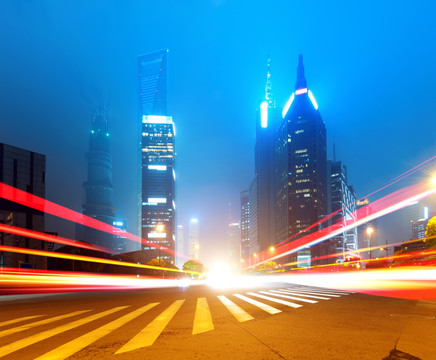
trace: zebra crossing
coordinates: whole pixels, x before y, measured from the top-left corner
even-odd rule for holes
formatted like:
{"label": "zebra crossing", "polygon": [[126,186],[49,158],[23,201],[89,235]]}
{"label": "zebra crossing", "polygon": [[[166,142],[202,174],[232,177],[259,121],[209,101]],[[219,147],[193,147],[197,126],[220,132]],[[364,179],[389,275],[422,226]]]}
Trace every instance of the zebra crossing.
{"label": "zebra crossing", "polygon": [[[46,318],[41,314],[27,316],[0,322],[0,358],[32,345],[92,322],[106,318],[121,312],[128,312],[104,324],[37,357],[38,360],[65,359],[122,327],[147,312],[162,305],[159,301],[131,310],[129,305],[116,307],[95,313],[91,309],[81,310]],[[291,308],[296,309],[323,301],[335,299],[351,293],[342,291],[299,286],[294,286],[278,289],[248,291],[244,294],[236,293],[229,295],[221,295],[215,296],[224,307],[239,323],[255,320],[255,308],[259,309],[271,315],[278,314]],[[114,355],[133,351],[153,345],[183,305],[186,299],[178,299],[160,311],[159,315],[150,322],[129,340],[113,353]],[[211,309],[207,297],[199,297],[196,302],[194,319],[192,325],[192,335],[197,335],[215,330]],[[28,330],[35,330],[33,335],[22,337],[15,341],[7,340],[10,336]],[[49,329],[44,329],[48,326],[55,326]],[[68,321],[59,325],[55,323]],[[213,296],[209,296],[210,301]],[[42,326],[43,330],[39,330]]]}

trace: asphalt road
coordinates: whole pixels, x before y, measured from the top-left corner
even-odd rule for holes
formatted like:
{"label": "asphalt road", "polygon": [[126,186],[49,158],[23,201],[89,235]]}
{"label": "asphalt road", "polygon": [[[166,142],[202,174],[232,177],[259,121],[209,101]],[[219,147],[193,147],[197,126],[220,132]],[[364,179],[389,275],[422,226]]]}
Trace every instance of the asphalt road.
{"label": "asphalt road", "polygon": [[0,298],[0,358],[9,360],[42,359],[176,359],[369,359],[400,359],[399,354],[408,353],[402,358],[430,360],[436,359],[436,303],[396,299],[286,284],[265,283],[254,286],[230,289],[209,287],[204,285],[185,288],[175,288],[105,292],[71,293],[42,296],[6,297]]}

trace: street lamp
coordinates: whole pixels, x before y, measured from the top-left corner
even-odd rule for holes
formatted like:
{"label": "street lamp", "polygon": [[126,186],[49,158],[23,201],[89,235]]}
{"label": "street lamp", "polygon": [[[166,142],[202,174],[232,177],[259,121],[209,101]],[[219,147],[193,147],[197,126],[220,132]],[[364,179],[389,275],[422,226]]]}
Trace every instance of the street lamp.
{"label": "street lamp", "polygon": [[369,242],[369,258],[371,261],[371,235],[374,231],[374,229],[372,227],[368,226],[366,230],[368,236]]}
{"label": "street lamp", "polygon": [[269,249],[270,252],[273,253],[274,253],[275,249],[274,246],[271,246]]}
{"label": "street lamp", "polygon": [[[157,224],[156,226],[156,230],[158,233],[162,233],[164,231],[165,227],[163,224]],[[158,259],[162,258],[160,256],[160,251],[161,247],[160,240],[157,240],[158,246]]]}

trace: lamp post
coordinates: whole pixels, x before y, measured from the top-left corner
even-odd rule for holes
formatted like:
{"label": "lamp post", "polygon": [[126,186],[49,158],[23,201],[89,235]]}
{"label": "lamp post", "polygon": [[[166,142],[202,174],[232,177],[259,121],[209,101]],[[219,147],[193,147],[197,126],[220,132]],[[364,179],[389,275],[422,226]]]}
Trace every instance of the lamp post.
{"label": "lamp post", "polygon": [[366,230],[368,236],[369,244],[369,259],[370,261],[372,257],[371,256],[371,235],[374,231],[374,229],[372,227],[368,226]]}
{"label": "lamp post", "polygon": [[[156,230],[158,233],[162,233],[164,231],[165,227],[163,224],[157,224],[156,226]],[[160,254],[161,244],[160,240],[157,241],[158,245],[158,259],[160,259]]]}

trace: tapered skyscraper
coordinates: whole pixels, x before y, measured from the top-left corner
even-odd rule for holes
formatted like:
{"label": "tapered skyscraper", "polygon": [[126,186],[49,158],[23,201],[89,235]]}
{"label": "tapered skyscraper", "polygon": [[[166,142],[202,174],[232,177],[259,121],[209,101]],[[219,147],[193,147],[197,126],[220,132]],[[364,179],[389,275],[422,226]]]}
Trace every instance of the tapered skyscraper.
{"label": "tapered skyscraper", "polygon": [[[93,117],[92,122],[89,141],[89,150],[86,156],[88,164],[88,176],[87,180],[84,184],[85,196],[85,202],[83,205],[83,214],[108,224],[112,225],[115,217],[113,202],[112,167],[112,157],[110,153],[109,141],[110,137],[107,116],[100,113]],[[78,239],[114,250],[116,249],[115,238],[113,235],[90,228],[78,226]]]}
{"label": "tapered skyscraper", "polygon": [[[327,214],[327,183],[326,132],[325,125],[318,110],[318,106],[312,93],[308,88],[304,73],[303,58],[300,54],[298,64],[295,91],[291,95],[282,113],[283,119],[278,132],[278,137],[276,145],[276,164],[277,168],[276,185],[276,226],[278,241],[282,241],[294,235],[294,239],[319,229],[315,227],[309,230],[304,230]],[[299,253],[300,258],[315,257],[321,255],[323,246],[321,245],[304,253]]]}
{"label": "tapered skyscraper", "polygon": [[140,56],[138,60],[139,70],[139,100],[141,132],[140,151],[140,187],[139,192],[140,204],[139,219],[141,237],[145,240],[141,248],[147,252],[149,259],[158,257],[169,263],[174,263],[175,259],[173,253],[158,249],[146,241],[149,241],[174,251],[175,247],[175,167],[175,127],[171,116],[167,116],[167,50],[160,51]]}

